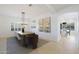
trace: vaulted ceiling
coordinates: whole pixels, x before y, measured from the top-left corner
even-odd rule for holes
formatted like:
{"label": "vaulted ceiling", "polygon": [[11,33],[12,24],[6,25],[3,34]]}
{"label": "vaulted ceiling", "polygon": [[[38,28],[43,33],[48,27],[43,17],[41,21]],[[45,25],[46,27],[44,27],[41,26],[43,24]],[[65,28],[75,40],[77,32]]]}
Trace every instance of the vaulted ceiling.
{"label": "vaulted ceiling", "polygon": [[32,4],[32,6],[27,5],[29,4],[24,5],[26,4],[22,5],[24,4],[6,4],[8,5],[4,4],[2,5],[0,5],[0,15],[6,15],[10,16],[21,17],[21,12],[24,11],[25,11],[26,15],[27,18],[35,16],[38,16],[44,14],[55,13],[65,8],[71,6],[67,4],[68,5],[64,4],[59,4],[61,5],[57,4]]}

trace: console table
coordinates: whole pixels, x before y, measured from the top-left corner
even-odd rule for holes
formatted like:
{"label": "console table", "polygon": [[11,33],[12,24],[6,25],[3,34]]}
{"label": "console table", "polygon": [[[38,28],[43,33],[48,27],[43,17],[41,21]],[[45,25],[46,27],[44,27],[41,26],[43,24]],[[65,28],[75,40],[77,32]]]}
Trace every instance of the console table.
{"label": "console table", "polygon": [[29,45],[27,46],[31,45],[33,49],[37,48],[38,39],[38,35],[34,33],[30,32],[23,32],[25,33],[21,32],[16,32],[17,35],[16,36],[21,45],[25,46]]}

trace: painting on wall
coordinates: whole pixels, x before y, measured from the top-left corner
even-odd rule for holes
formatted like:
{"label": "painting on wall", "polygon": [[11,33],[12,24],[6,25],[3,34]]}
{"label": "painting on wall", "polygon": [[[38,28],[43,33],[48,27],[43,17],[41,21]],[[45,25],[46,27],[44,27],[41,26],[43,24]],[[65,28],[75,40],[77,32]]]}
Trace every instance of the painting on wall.
{"label": "painting on wall", "polygon": [[45,17],[47,18],[43,18],[39,20],[39,31],[42,32],[51,32],[51,17]]}
{"label": "painting on wall", "polygon": [[21,31],[22,29],[21,24],[17,23],[11,23],[11,31]]}
{"label": "painting on wall", "polygon": [[42,20],[44,19],[40,19],[39,22],[39,31],[42,32],[43,32],[43,21]]}
{"label": "painting on wall", "polygon": [[36,21],[34,20],[32,20],[31,26],[32,30],[34,28],[36,28]]}
{"label": "painting on wall", "polygon": [[11,23],[11,31],[14,31],[14,25],[15,24]]}

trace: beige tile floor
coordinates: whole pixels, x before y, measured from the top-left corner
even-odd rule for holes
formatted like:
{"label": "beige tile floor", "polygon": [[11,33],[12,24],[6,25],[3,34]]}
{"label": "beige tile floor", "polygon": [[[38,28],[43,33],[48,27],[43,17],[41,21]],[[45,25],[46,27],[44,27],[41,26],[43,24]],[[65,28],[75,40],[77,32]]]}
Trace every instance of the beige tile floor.
{"label": "beige tile floor", "polygon": [[[56,41],[49,42],[46,44],[36,49],[29,53],[32,54],[58,54],[63,53],[61,54],[72,53],[79,53],[79,40],[78,42],[79,37],[77,36],[76,38],[76,36],[72,34],[73,35],[67,36],[61,36],[59,41],[55,42]],[[5,38],[0,38],[0,53],[6,53],[6,46],[7,48],[6,43],[7,45]]]}
{"label": "beige tile floor", "polygon": [[5,38],[0,38],[0,54],[4,54],[8,51],[6,51],[6,47],[7,45],[6,44],[7,42]]}
{"label": "beige tile floor", "polygon": [[30,52],[33,53],[45,54],[49,54],[47,53],[52,54],[53,53],[60,54],[60,53],[64,54],[68,53],[66,54],[73,53],[79,53],[79,42],[76,38],[75,35],[71,34],[73,35],[68,36],[70,35],[63,37],[65,36],[61,36],[59,41],[57,42],[53,42],[53,41],[48,43],[45,45],[39,48],[34,51]]}

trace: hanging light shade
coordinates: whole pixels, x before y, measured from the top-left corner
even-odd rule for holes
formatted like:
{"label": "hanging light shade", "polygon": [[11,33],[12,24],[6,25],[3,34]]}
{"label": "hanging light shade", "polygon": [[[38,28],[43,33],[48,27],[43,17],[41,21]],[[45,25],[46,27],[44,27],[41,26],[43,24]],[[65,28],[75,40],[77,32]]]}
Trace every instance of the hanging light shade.
{"label": "hanging light shade", "polygon": [[22,16],[22,22],[24,25],[25,16],[25,12],[21,12]]}
{"label": "hanging light shade", "polygon": [[25,20],[25,12],[21,12],[22,16],[22,24],[21,22],[22,28],[22,32],[24,32],[24,28],[25,28],[24,24]]}

